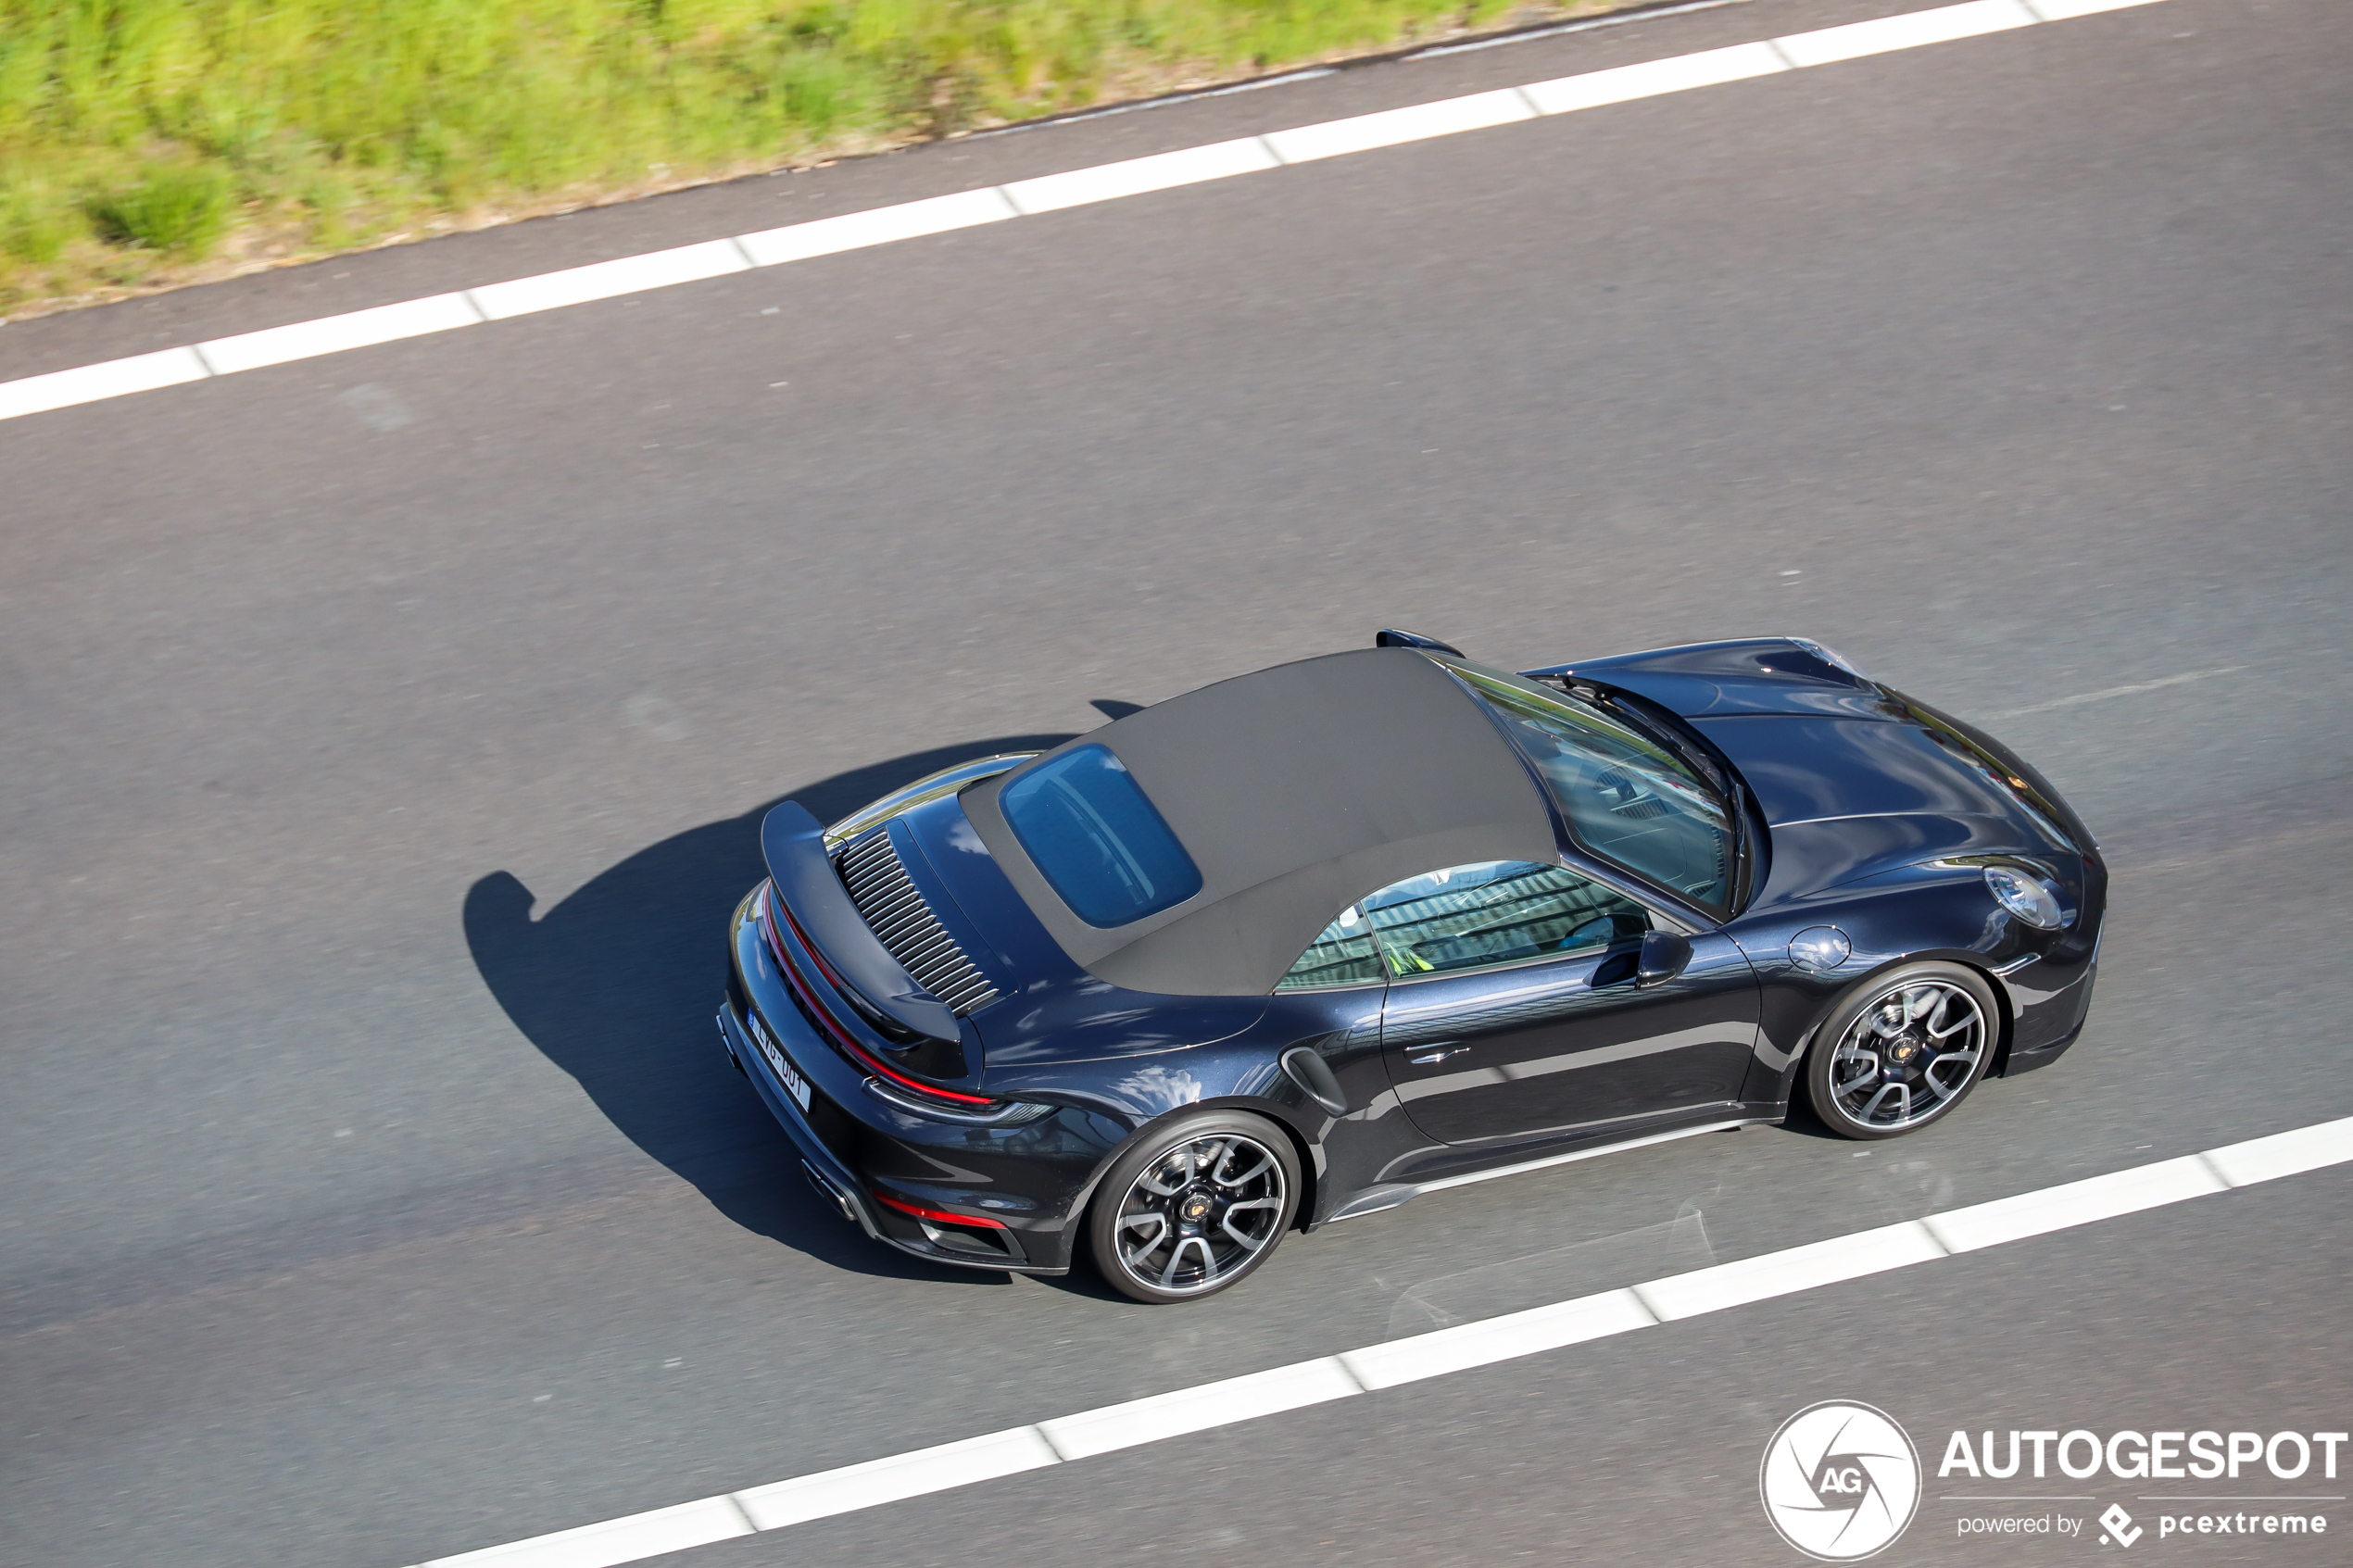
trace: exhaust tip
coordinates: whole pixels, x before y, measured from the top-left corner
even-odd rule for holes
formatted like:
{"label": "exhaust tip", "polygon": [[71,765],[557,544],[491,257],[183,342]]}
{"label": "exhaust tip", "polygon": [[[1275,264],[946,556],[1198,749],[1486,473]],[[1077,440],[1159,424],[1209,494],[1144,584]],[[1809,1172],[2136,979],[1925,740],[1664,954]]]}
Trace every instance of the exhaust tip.
{"label": "exhaust tip", "polygon": [[861,1223],[859,1212],[852,1199],[807,1160],[801,1161],[802,1173],[812,1187],[829,1199],[843,1218],[853,1223]]}

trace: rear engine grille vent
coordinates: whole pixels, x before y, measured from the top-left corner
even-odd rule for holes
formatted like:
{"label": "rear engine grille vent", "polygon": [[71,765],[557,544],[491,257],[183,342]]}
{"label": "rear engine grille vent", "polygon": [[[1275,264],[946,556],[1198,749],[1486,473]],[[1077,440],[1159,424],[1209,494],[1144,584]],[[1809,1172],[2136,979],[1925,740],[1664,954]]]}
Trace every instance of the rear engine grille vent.
{"label": "rear engine grille vent", "polygon": [[996,998],[998,992],[949,934],[908,876],[886,828],[874,832],[841,853],[837,865],[854,904],[888,951],[925,989],[963,1018]]}

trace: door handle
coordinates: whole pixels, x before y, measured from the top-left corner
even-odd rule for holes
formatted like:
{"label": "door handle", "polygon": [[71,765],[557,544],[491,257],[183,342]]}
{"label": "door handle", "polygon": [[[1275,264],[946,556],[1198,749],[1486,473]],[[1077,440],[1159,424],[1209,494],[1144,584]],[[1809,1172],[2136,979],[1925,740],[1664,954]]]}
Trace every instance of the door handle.
{"label": "door handle", "polygon": [[1466,1053],[1470,1047],[1466,1045],[1451,1043],[1432,1048],[1409,1053],[1407,1060],[1416,1065],[1433,1065],[1453,1056]]}

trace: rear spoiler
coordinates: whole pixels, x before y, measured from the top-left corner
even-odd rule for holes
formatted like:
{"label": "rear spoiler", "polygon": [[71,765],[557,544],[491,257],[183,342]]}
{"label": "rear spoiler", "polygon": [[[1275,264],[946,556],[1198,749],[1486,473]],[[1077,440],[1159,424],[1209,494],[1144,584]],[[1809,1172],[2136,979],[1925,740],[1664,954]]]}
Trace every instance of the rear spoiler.
{"label": "rear spoiler", "polygon": [[805,807],[787,799],[770,811],[761,823],[761,847],[770,874],[784,903],[807,937],[867,1007],[912,1032],[944,1041],[961,1042],[961,1031],[953,1012],[915,981],[881,943],[854,905],[823,845],[823,826]]}

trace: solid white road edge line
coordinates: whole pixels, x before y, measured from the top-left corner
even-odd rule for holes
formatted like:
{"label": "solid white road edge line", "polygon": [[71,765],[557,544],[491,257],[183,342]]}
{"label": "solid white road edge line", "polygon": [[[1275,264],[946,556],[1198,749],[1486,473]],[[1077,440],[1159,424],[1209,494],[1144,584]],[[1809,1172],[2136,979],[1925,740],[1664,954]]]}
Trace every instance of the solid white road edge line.
{"label": "solid white road edge line", "polygon": [[287,362],[1004,220],[1554,115],[2141,5],[2158,0],[1967,0],[1961,4],[1364,115],[602,262],[250,332],[182,347],[0,383],[0,420]]}
{"label": "solid white road edge line", "polygon": [[422,1568],[606,1568],[753,1532],[782,1527],[1655,1326],[1670,1322],[2353,1161],[2353,1116],[2248,1141],[1639,1285],[943,1445],[432,1562]]}

